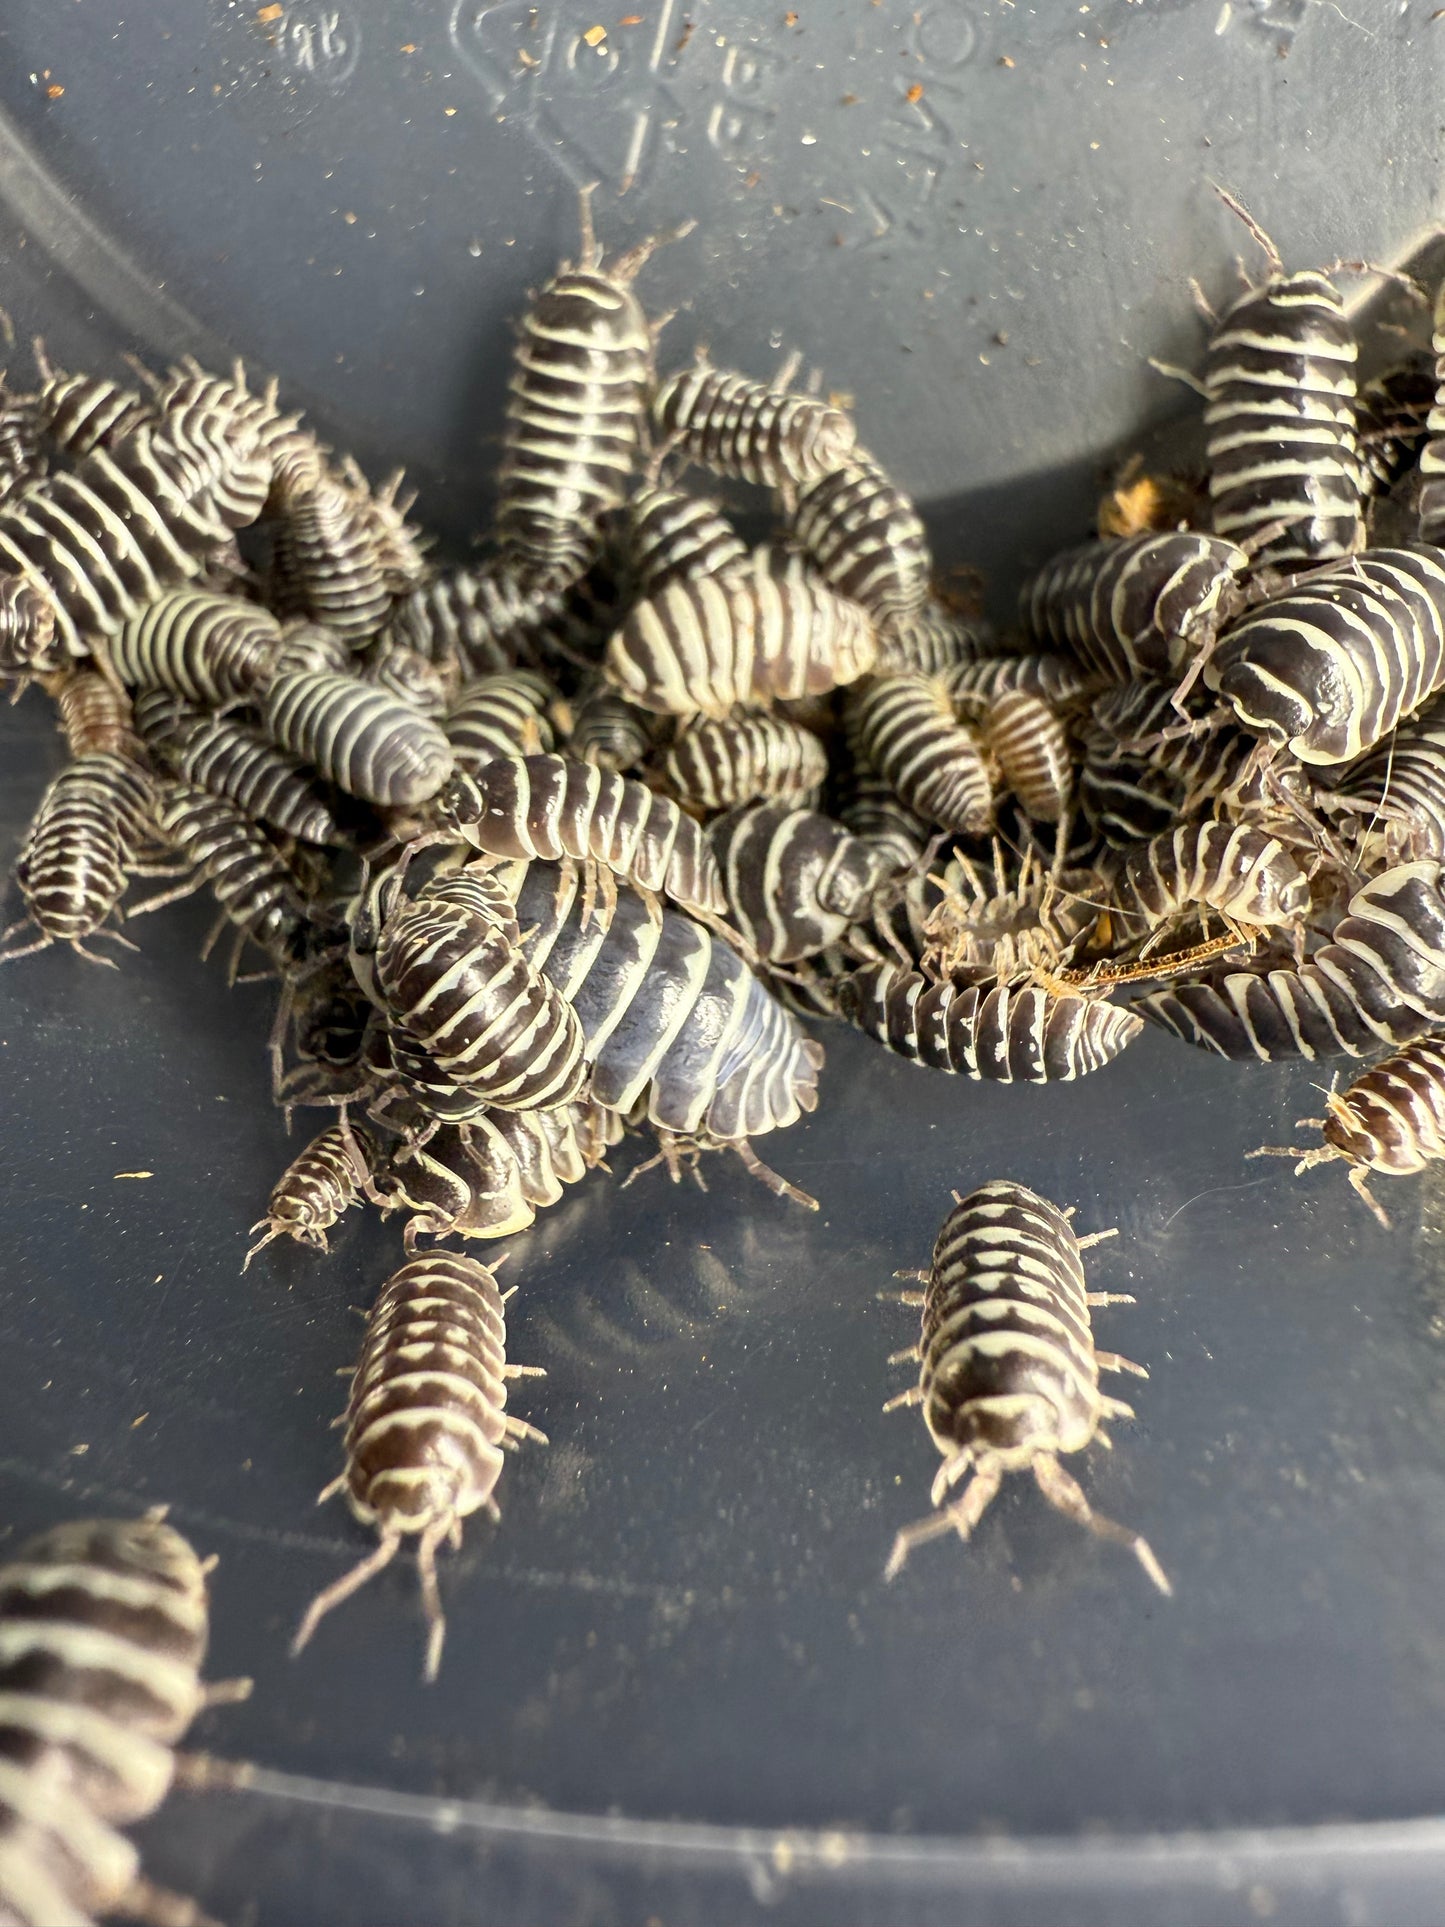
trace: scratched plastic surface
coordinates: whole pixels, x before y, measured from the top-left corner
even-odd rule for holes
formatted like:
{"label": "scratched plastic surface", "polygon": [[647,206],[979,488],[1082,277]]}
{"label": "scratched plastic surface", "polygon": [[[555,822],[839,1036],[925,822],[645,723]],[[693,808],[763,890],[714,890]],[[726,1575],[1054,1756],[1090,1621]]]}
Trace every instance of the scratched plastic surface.
{"label": "scratched plastic surface", "polygon": [[[809,1218],[715,1161],[706,1195],[651,1174],[625,1194],[598,1175],[511,1247],[514,1356],[548,1368],[516,1401],[553,1439],[508,1465],[500,1531],[476,1523],[444,1576],[451,1631],[441,1685],[423,1690],[412,1574],[399,1563],[289,1663],[284,1644],[304,1602],[367,1542],[314,1494],[338,1467],[332,1417],[365,1302],[400,1255],[394,1229],[351,1224],[328,1262],[278,1249],[240,1278],[245,1234],[289,1148],[264,1091],[267,998],[195,960],[207,913],[194,905],[139,927],[143,951],[110,974],[53,952],[0,975],[5,1125],[0,1516],[17,1535],[67,1513],[166,1502],[218,1568],[213,1670],[254,1674],[255,1699],[203,1721],[198,1743],[261,1766],[253,1791],[180,1796],[143,1832],[151,1870],[236,1927],[770,1922],[1184,1927],[1267,1918],[1290,1927],[1438,1922],[1445,1778],[1445,1195],[1436,1181],[1382,1187],[1398,1222],[1381,1232],[1334,1174],[1243,1161],[1319,1104],[1308,1072],[1234,1071],[1148,1035],[1118,1066],[1074,1089],[994,1090],[926,1076],[835,1033],[818,1116],[763,1148],[824,1207]],[[1196,361],[1202,341],[1187,278],[1224,297],[1245,238],[1208,191],[1211,177],[1242,193],[1295,261],[1412,256],[1438,207],[1442,49],[1429,4],[1050,5],[694,6],[639,0],[636,24],[580,6],[160,4],[11,0],[0,37],[1,300],[63,363],[117,369],[120,351],[246,358],[377,471],[405,459],[429,521],[459,548],[485,520],[510,316],[575,235],[574,186],[596,176],[602,233],[615,244],[694,215],[699,229],[648,267],[644,288],[679,359],[697,342],[761,374],[794,345],[857,401],[864,439],[926,503],[941,555],[982,566],[1005,603],[1027,562],[1086,529],[1104,454],[1193,406],[1144,360]],[[1177,1586],[1172,1602],[1015,1482],[969,1546],[928,1546],[891,1588],[880,1577],[893,1531],[924,1509],[936,1459],[915,1416],[880,1413],[912,1317],[876,1299],[895,1267],[923,1263],[950,1188],[1013,1175],[1122,1234],[1091,1257],[1094,1282],[1140,1300],[1100,1314],[1101,1341],[1150,1363],[1134,1423],[1078,1469],[1100,1507],[1146,1531]],[[0,718],[0,826],[12,845],[58,752],[37,698]]]}

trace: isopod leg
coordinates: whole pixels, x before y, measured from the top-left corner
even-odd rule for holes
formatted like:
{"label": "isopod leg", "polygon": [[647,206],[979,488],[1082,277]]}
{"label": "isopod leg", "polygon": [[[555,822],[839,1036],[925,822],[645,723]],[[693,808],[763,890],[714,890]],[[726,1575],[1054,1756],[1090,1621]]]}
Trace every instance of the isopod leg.
{"label": "isopod leg", "polygon": [[1172,1587],[1147,1541],[1141,1534],[1093,1511],[1084,1493],[1072,1476],[1051,1455],[1042,1455],[1033,1462],[1034,1477],[1048,1502],[1097,1536],[1131,1549],[1152,1582],[1166,1595],[1172,1595]]}

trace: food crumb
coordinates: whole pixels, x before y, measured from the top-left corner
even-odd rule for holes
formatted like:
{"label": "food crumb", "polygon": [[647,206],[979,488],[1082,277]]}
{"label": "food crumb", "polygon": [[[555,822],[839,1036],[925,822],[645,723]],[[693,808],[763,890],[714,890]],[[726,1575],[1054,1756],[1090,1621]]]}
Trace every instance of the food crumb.
{"label": "food crumb", "polygon": [[258,11],[256,17],[257,21],[262,24],[269,24],[281,18],[285,8],[275,0],[270,4],[264,5]]}
{"label": "food crumb", "polygon": [[443,109],[445,117],[455,117],[458,111],[455,107],[447,107]]}
{"label": "food crumb", "polygon": [[137,1429],[148,1419],[149,1415],[148,1411],[139,1415],[136,1419],[132,1421],[130,1429]]}
{"label": "food crumb", "polygon": [[65,92],[64,85],[52,84],[46,88],[46,93],[48,98],[54,100],[63,96]]}
{"label": "food crumb", "polygon": [[349,225],[355,225],[358,219],[356,213],[351,211],[347,211],[343,213],[342,219]]}
{"label": "food crumb", "polygon": [[784,16],[784,26],[790,28],[797,26],[799,17],[796,11],[789,10]]}
{"label": "food crumb", "polygon": [[134,1171],[123,1171],[113,1175],[113,1181],[128,1180],[143,1180],[152,1178],[155,1174],[149,1170],[136,1170]]}
{"label": "food crumb", "polygon": [[400,46],[399,51],[408,55],[413,54],[417,51],[417,47],[416,43],[405,43]]}
{"label": "food crumb", "polygon": [[88,1443],[80,1443],[70,1448],[70,1456],[81,1457],[88,1453],[89,1449]]}
{"label": "food crumb", "polygon": [[618,24],[623,27],[630,27],[644,24],[644,16],[630,14],[621,18]]}
{"label": "food crumb", "polygon": [[855,94],[851,93],[845,93],[841,98],[840,105],[845,106],[850,106],[858,104],[859,97]]}
{"label": "food crumb", "polygon": [[923,98],[924,88],[921,83],[915,82],[906,91],[905,99],[911,104],[915,104]]}
{"label": "food crumb", "polygon": [[582,38],[591,47],[597,47],[606,36],[607,30],[605,26],[598,24],[590,27],[583,33]]}
{"label": "food crumb", "polygon": [[1016,64],[1013,58],[1004,54],[999,59],[997,64],[1008,69],[1013,69]]}

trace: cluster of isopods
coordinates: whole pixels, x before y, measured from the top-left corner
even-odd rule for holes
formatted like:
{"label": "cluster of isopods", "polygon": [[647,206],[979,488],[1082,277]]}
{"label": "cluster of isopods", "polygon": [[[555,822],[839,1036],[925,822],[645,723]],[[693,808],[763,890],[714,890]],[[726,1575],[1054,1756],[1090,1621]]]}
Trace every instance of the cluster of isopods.
{"label": "cluster of isopods", "polygon": [[[15,868],[25,912],[5,956],[66,942],[84,956],[175,896],[209,886],[238,971],[249,951],[279,988],[269,1051],[276,1102],[333,1114],[279,1179],[256,1232],[315,1246],[360,1202],[401,1217],[406,1258],[373,1305],[345,1416],[343,1492],[377,1545],[312,1603],[295,1640],[414,1540],[435,1676],[444,1632],[435,1558],[494,1497],[506,1447],[540,1434],[508,1411],[505,1298],[486,1264],[441,1242],[497,1240],[523,1228],[637,1130],[673,1173],[730,1148],[778,1194],[814,1203],[760,1160],[754,1143],[815,1107],[823,1050],[804,1025],[842,1019],[921,1067],[1006,1083],[1072,1080],[1108,1065],[1152,1022],[1227,1058],[1374,1057],[1298,1160],[1342,1159],[1370,1208],[1369,1174],[1414,1171],[1445,1149],[1445,314],[1425,355],[1359,388],[1354,333],[1328,274],[1289,273],[1257,227],[1269,272],[1215,322],[1205,370],[1205,475],[1123,474],[1100,508],[1099,533],[1025,584],[1017,629],[1001,636],[937,576],[922,519],[830,398],[698,363],[664,378],[635,282],[657,242],[604,260],[584,200],[582,252],[535,296],[518,333],[490,559],[465,569],[435,566],[395,481],[377,489],[244,378],[184,366],[134,388],[42,366],[37,391],[0,397],[0,677],[51,695],[71,758],[43,795]],[[170,1528],[155,1519],[52,1533],[0,1575],[0,1666],[44,1662],[12,1683],[0,1775],[0,1912],[34,1922],[138,1905],[135,1857],[110,1827],[160,1800],[173,1742],[201,1700],[204,1570]],[[937,1532],[969,1534],[1007,1471],[1029,1469],[1050,1502],[1165,1575],[1143,1539],[1095,1513],[1060,1461],[1130,1409],[1099,1392],[1100,1371],[1142,1369],[1094,1346],[1080,1250],[1068,1212],[1001,1180],[958,1201],[923,1279],[914,1389],[942,1458],[930,1517],[900,1533],[888,1571]],[[83,1691],[70,1679],[72,1620],[117,1643]],[[32,1789],[63,1755],[75,1812],[43,1827]],[[748,486],[771,501],[773,535],[750,546],[734,508]],[[98,1717],[94,1743],[51,1707],[89,1698]],[[151,1711],[108,1705],[113,1676],[142,1682]]]}

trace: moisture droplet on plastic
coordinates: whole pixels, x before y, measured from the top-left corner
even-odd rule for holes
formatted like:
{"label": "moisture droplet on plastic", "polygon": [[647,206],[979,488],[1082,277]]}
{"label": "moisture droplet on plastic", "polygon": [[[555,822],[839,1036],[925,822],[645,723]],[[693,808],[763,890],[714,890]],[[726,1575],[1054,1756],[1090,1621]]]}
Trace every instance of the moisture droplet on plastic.
{"label": "moisture droplet on plastic", "polygon": [[474,258],[478,258],[482,255],[483,249],[480,239],[473,238],[468,244],[468,253]]}
{"label": "moisture droplet on plastic", "polygon": [[775,328],[769,332],[769,346],[773,351],[782,348],[784,336],[782,330]]}

